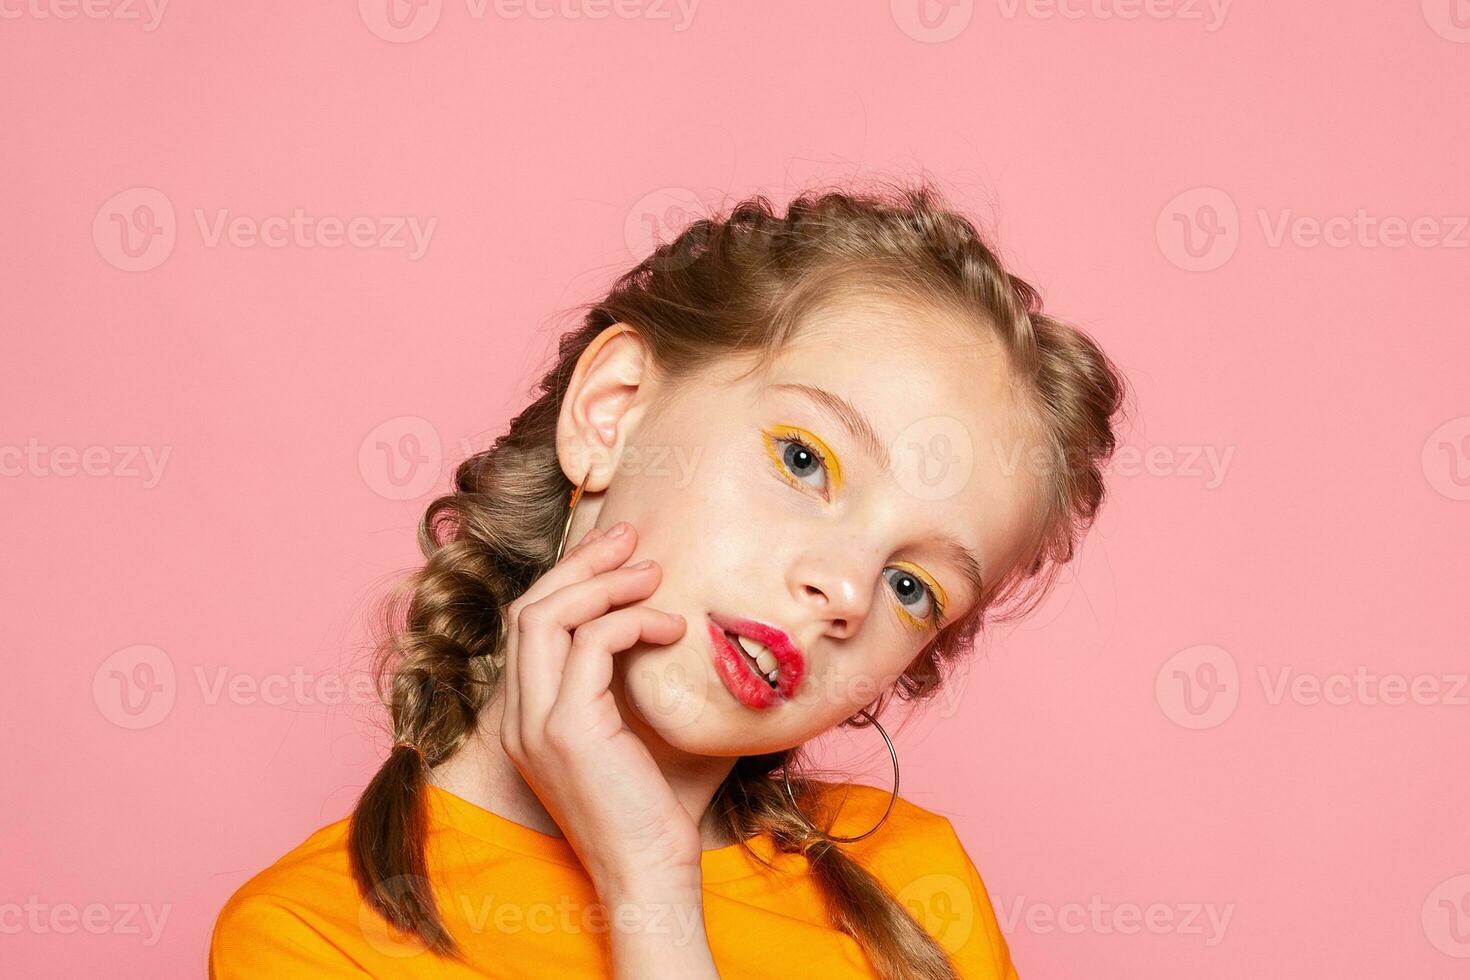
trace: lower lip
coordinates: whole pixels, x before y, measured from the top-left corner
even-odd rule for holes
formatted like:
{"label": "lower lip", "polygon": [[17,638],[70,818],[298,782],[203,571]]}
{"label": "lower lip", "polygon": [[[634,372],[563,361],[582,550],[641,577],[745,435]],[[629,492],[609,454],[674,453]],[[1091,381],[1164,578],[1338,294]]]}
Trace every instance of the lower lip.
{"label": "lower lip", "polygon": [[716,670],[725,686],[738,701],[751,708],[768,708],[780,700],[780,694],[762,678],[757,676],[747,662],[743,654],[734,647],[722,628],[710,620],[708,630],[714,650],[714,662]]}

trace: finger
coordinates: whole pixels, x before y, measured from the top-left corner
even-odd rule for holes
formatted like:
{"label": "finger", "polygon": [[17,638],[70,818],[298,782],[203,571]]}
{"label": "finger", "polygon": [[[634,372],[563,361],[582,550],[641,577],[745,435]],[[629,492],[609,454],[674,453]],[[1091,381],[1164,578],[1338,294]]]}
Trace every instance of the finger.
{"label": "finger", "polygon": [[507,731],[517,738],[519,730],[516,720],[519,716],[519,684],[517,679],[518,661],[518,636],[514,623],[511,623],[505,637],[505,658],[501,674],[504,696],[504,705],[500,727],[504,744]]}
{"label": "finger", "polygon": [[626,528],[623,534],[602,533],[594,540],[583,542],[563,555],[560,561],[538,578],[527,590],[520,601],[525,604],[536,601],[567,585],[590,578],[594,575],[622,564],[630,557],[636,544],[637,532],[624,522],[618,522]]}
{"label": "finger", "polygon": [[613,654],[629,649],[641,642],[662,644],[673,643],[686,633],[686,621],[682,616],[645,606],[634,606],[612,612],[581,628],[574,634],[560,688],[551,710],[578,710],[608,691],[613,675]]}
{"label": "finger", "polygon": [[562,675],[573,640],[573,632],[583,629],[616,606],[649,596],[660,578],[657,564],[644,567],[630,566],[608,570],[589,579],[568,585],[522,610],[518,647],[523,655],[518,657],[519,719],[525,727],[538,727],[555,699],[562,682]]}
{"label": "finger", "polygon": [[[502,730],[508,725],[517,731],[520,707],[519,685],[519,648],[517,623],[509,622],[506,632],[502,681],[504,688],[504,705]],[[562,556],[563,562],[605,535],[603,529],[595,526],[587,531],[572,549]],[[539,581],[521,597],[522,601],[516,604],[517,611],[528,602],[536,601]]]}

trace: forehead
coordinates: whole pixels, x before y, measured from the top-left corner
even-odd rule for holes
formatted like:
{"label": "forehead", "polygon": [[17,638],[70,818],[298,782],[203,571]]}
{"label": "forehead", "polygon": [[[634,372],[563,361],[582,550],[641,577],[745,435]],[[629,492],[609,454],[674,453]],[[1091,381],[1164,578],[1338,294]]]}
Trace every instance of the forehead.
{"label": "forehead", "polygon": [[[753,406],[779,411],[784,419],[811,426],[838,451],[849,483],[877,513],[893,509],[893,519],[924,529],[950,533],[975,550],[988,571],[994,572],[1024,536],[1037,487],[1025,463],[1033,443],[1024,413],[1024,394],[1016,387],[1003,348],[988,326],[945,311],[882,297],[853,296],[810,315],[771,361],[742,384]],[[845,400],[869,420],[892,471],[870,458],[861,440],[851,437],[831,399],[811,396],[816,388]]]}
{"label": "forehead", "polygon": [[816,310],[800,323],[793,337],[774,358],[766,373],[767,379],[813,368],[831,381],[858,385],[881,382],[886,393],[900,392],[940,411],[968,406],[972,402],[985,404],[991,417],[1015,401],[1004,349],[989,326],[945,310],[878,295],[852,295]]}

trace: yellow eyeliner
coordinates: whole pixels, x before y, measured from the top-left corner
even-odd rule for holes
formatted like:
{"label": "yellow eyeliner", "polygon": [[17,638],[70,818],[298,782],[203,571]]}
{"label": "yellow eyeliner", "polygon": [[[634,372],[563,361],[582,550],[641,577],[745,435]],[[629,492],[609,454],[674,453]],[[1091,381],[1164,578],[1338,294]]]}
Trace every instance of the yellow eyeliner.
{"label": "yellow eyeliner", "polygon": [[792,425],[778,424],[764,431],[766,451],[781,472],[786,474],[788,480],[794,479],[789,474],[777,446],[777,441],[794,438],[808,444],[820,454],[827,465],[832,484],[832,495],[841,492],[843,485],[842,467],[838,455],[819,437],[805,429]]}

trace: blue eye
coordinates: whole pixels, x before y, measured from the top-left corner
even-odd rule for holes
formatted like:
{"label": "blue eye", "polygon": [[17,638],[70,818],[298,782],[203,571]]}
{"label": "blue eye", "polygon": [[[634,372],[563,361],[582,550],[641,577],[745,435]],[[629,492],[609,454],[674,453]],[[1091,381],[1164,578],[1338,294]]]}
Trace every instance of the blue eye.
{"label": "blue eye", "polygon": [[[943,609],[932,589],[917,576],[902,569],[885,569],[885,576],[894,588],[909,615],[932,624],[938,628],[943,616]],[[916,609],[910,606],[908,600],[914,596],[929,603],[927,612],[922,605]]]}
{"label": "blue eye", "polygon": [[[826,461],[819,451],[802,440],[794,437],[779,437],[774,439],[779,448],[779,453],[782,464],[797,478],[805,482],[805,477],[813,475],[826,476]],[[824,491],[825,479],[821,484],[813,487],[820,491]]]}

